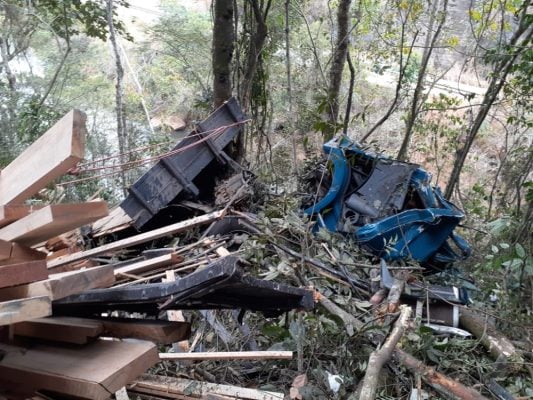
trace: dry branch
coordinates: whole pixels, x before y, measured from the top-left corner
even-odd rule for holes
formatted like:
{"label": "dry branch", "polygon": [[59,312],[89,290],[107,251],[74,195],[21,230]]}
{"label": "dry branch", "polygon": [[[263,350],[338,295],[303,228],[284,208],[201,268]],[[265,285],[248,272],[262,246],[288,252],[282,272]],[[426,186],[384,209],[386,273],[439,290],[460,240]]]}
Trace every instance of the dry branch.
{"label": "dry branch", "polygon": [[479,338],[482,344],[487,348],[491,355],[495,359],[502,357],[506,360],[513,361],[520,368],[523,362],[523,359],[520,351],[516,349],[514,345],[508,339],[495,329],[484,317],[474,313],[473,311],[463,308],[461,311],[460,320],[460,324],[478,338]]}
{"label": "dry branch", "polygon": [[375,398],[378,380],[380,372],[384,364],[389,361],[398,342],[402,337],[407,326],[408,320],[411,314],[411,308],[405,304],[400,307],[400,315],[397,321],[395,322],[393,330],[381,348],[372,352],[370,356],[359,399],[362,400],[372,400]]}
{"label": "dry branch", "polygon": [[447,399],[454,400],[489,400],[485,397],[473,389],[467,387],[456,381],[451,379],[443,374],[438,372],[433,368],[424,364],[424,363],[407,353],[399,349],[396,349],[393,355],[395,360],[405,366],[407,369],[416,374],[420,374],[424,381]]}

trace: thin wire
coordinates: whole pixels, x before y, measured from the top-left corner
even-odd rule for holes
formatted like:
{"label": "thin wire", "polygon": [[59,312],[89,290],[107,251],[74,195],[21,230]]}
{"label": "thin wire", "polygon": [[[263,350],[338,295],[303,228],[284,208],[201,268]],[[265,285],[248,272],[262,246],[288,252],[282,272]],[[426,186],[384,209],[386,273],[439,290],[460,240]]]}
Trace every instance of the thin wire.
{"label": "thin wire", "polygon": [[[116,164],[109,166],[90,168],[80,171],[76,171],[77,174],[85,173],[91,171],[95,171],[109,169],[115,169],[120,168],[119,170],[69,181],[62,183],[58,183],[57,186],[68,186],[77,183],[84,182],[113,175],[156,161],[175,155],[190,149],[210,139],[214,136],[218,136],[231,127],[241,125],[250,121],[249,119],[247,120],[241,121],[205,132],[213,132],[190,144],[163,154],[138,160],[128,162],[120,164]],[[187,136],[192,137],[202,135],[202,133]]]}

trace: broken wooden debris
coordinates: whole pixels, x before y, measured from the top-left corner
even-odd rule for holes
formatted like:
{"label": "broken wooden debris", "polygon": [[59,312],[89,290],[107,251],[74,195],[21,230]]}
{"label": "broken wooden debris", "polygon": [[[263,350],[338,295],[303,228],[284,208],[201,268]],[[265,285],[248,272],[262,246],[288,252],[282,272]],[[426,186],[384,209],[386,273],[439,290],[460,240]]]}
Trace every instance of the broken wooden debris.
{"label": "broken wooden debris", "polygon": [[57,300],[87,290],[94,288],[98,288],[111,286],[115,280],[112,265],[103,266],[55,274],[51,274],[48,279],[23,285],[0,289],[0,300],[4,300],[16,298],[40,296],[47,296],[52,300]]}
{"label": "broken wooden debris", "polygon": [[73,110],[68,113],[5,168],[0,173],[0,205],[20,204],[36,193],[51,181],[64,174],[76,165],[84,156],[86,130],[85,125],[86,118],[85,114],[78,110]]}
{"label": "broken wooden debris", "polygon": [[119,267],[115,267],[114,272],[115,276],[119,277],[122,274],[132,274],[134,275],[139,274],[162,267],[166,267],[181,262],[184,258],[173,253],[171,253],[148,259],[142,259],[136,262]]}
{"label": "broken wooden debris", "polygon": [[183,353],[159,353],[159,358],[162,360],[185,361],[183,360],[192,361],[207,361],[240,360],[289,360],[293,358],[293,351],[239,351],[237,352],[205,352]]}
{"label": "broken wooden debris", "polygon": [[17,242],[24,245],[31,246],[43,242],[56,235],[66,232],[94,221],[108,214],[107,204],[101,200],[93,202],[70,204],[55,204],[44,207],[0,229],[0,239]]}
{"label": "broken wooden debris", "polygon": [[190,334],[190,323],[182,322],[128,318],[101,318],[95,319],[67,317],[48,317],[24,322],[14,325],[14,334],[18,336],[32,337],[51,341],[69,343],[84,344],[100,336],[107,336],[117,338],[131,338],[150,341],[159,344],[167,344],[188,338]]}
{"label": "broken wooden debris", "polygon": [[217,384],[184,379],[145,374],[131,385],[127,388],[131,391],[153,395],[165,396],[165,394],[182,395],[186,394],[192,396],[203,398],[209,394],[215,394],[229,397],[233,399],[260,400],[279,400],[284,399],[284,394],[279,392],[265,391],[234,386]]}
{"label": "broken wooden debris", "polygon": [[52,260],[48,264],[48,268],[51,269],[67,264],[99,255],[112,251],[134,246],[145,242],[181,232],[213,221],[223,217],[224,213],[220,210],[212,213],[196,217],[188,220],[136,235],[101,246],[88,250]]}
{"label": "broken wooden debris", "polygon": [[9,301],[0,302],[0,326],[13,324],[19,322],[25,321],[48,316],[52,314],[52,310],[50,298],[46,296],[38,296],[40,297],[35,297],[11,300]]}
{"label": "broken wooden debris", "polygon": [[98,340],[83,346],[68,347],[53,345],[36,345],[29,348],[0,344],[0,350],[4,355],[0,362],[0,387],[11,389],[24,389],[28,394],[37,391],[43,391],[85,399],[107,399],[116,391],[139,376],[149,368],[158,362],[158,357],[156,347],[153,343],[138,341],[134,342]]}

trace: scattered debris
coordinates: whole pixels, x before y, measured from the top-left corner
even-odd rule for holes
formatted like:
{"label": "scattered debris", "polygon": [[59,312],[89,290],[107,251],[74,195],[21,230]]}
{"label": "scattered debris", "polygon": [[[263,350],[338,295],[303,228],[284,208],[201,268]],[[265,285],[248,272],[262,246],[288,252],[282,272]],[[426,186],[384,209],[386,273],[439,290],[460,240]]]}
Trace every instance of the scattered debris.
{"label": "scattered debris", "polygon": [[[83,156],[84,115],[77,111],[72,111],[0,174],[0,399],[32,396],[89,398],[194,399],[275,399],[376,398],[382,383],[393,373],[395,398],[434,398],[436,392],[445,398],[482,399],[491,394],[504,398],[508,393],[496,373],[488,374],[471,389],[460,374],[446,375],[411,343],[424,347],[422,335],[441,335],[443,341],[467,341],[471,331],[507,371],[524,368],[526,354],[493,328],[473,310],[466,308],[469,299],[464,289],[439,282],[428,283],[423,274],[448,266],[470,254],[468,244],[453,231],[464,216],[457,207],[443,199],[438,189],[430,188],[430,175],[417,165],[395,161],[364,151],[345,137],[324,145],[332,173],[323,165],[304,213],[264,203],[258,215],[248,213],[256,178],[231,159],[233,142],[247,119],[233,98],[203,121],[131,187],[127,198],[108,214],[106,203],[96,199],[87,203],[26,205],[22,203],[54,179],[72,169]],[[31,177],[20,176],[20,166],[35,159],[37,164]],[[41,155],[60,142],[53,163],[44,162]],[[412,372],[417,388],[402,368]],[[91,229],[78,229],[94,221]]]}

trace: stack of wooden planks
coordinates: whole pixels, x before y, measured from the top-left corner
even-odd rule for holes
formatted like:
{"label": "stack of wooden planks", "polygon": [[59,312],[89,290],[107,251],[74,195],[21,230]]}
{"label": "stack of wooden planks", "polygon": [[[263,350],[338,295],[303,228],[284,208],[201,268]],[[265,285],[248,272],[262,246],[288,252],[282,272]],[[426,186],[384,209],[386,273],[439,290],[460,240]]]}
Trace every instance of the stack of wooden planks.
{"label": "stack of wooden planks", "polygon": [[[28,200],[42,189],[67,172],[83,159],[86,133],[84,114],[76,109],[67,114],[50,129],[0,172],[0,393],[8,397],[19,397],[32,394],[37,391],[87,398],[105,399],[159,361],[156,346],[152,341],[181,340],[189,335],[190,326],[184,323],[167,323],[160,321],[125,321],[118,319],[99,320],[52,317],[52,302],[94,288],[110,287],[115,281],[115,271],[111,264],[62,272],[51,270],[47,264],[57,256],[76,249],[68,235],[59,236],[108,215],[107,203],[100,201],[72,204],[31,204]],[[98,339],[101,336],[120,338],[140,338],[144,341],[130,342]],[[54,257],[47,257],[49,248],[56,250]],[[137,270],[124,267],[126,272]]]}

